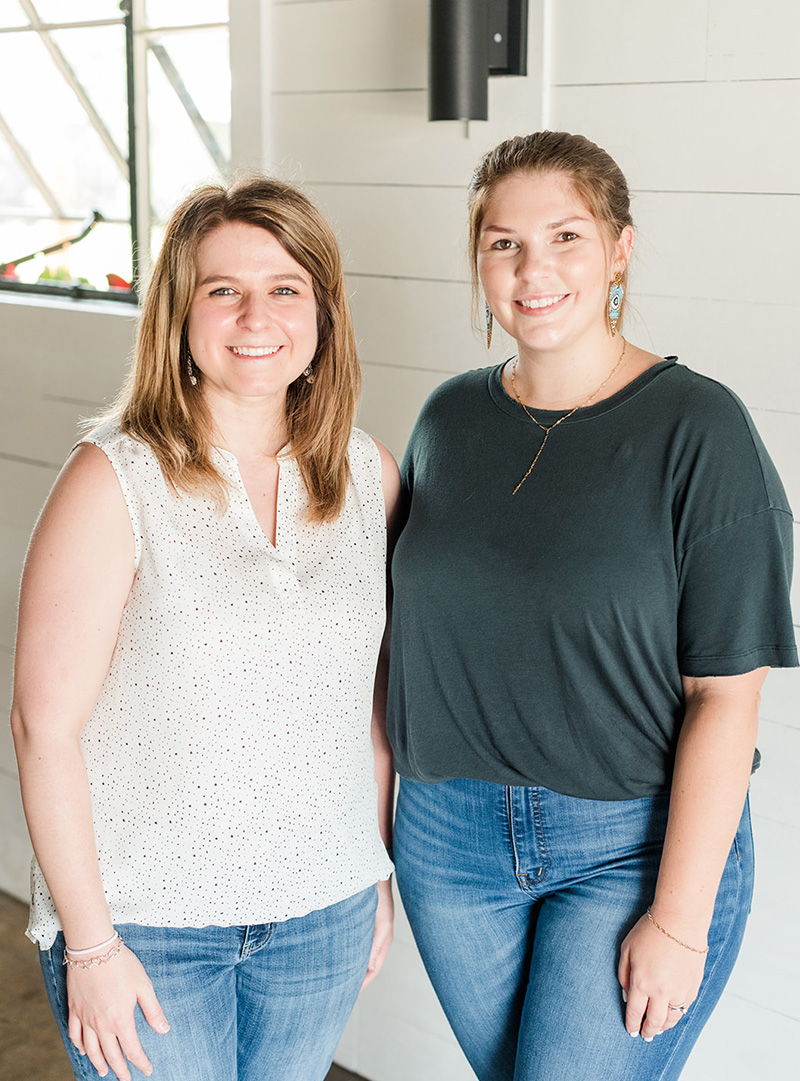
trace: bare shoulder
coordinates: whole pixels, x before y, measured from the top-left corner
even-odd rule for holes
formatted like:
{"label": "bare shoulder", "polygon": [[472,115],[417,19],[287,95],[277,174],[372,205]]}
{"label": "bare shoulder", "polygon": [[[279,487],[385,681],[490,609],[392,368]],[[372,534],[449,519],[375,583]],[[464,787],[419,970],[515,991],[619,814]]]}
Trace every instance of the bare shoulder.
{"label": "bare shoulder", "polygon": [[73,450],[62,469],[48,498],[46,509],[63,501],[94,499],[99,502],[116,495],[122,500],[122,493],[114,468],[106,455],[100,447],[92,443],[81,443]]}
{"label": "bare shoulder", "polygon": [[400,486],[400,475],[397,463],[392,453],[386,446],[376,439],[374,440],[380,455],[382,476],[382,480],[385,496],[388,493],[394,493],[395,497],[399,494]]}
{"label": "bare shoulder", "polygon": [[371,436],[379,452],[381,460],[382,472],[397,477],[399,482],[399,471],[396,460],[390,450],[378,440]]}
{"label": "bare shoulder", "polygon": [[48,559],[58,553],[80,558],[111,548],[122,558],[128,558],[132,573],[135,546],[131,522],[117,475],[106,454],[95,444],[82,443],[71,454],[58,477],[41,513],[32,538],[29,562],[41,555]]}
{"label": "bare shoulder", "polygon": [[372,437],[380,455],[382,485],[386,510],[387,525],[392,536],[395,531],[395,526],[400,504],[401,484],[400,475],[396,460],[389,449],[379,441]]}

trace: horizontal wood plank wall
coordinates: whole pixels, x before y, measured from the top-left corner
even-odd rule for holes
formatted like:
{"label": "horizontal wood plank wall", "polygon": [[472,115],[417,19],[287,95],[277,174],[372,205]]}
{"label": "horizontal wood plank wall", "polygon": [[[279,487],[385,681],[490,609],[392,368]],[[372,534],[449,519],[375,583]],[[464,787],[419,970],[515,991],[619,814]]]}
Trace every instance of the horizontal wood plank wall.
{"label": "horizontal wood plank wall", "polygon": [[[631,279],[629,336],[658,353],[677,353],[684,363],[731,386],[748,405],[783,476],[796,513],[800,513],[800,310],[796,295],[800,276],[800,162],[796,134],[800,117],[800,14],[790,0],[769,0],[755,8],[741,0],[675,0],[669,5],[573,0],[532,4],[529,79],[491,80],[489,123],[427,123],[427,3],[421,0],[275,0],[274,9],[273,169],[307,184],[338,230],[345,254],[365,376],[361,423],[401,455],[418,407],[438,382],[459,371],[498,361],[511,350],[501,334],[489,357],[471,325],[465,249],[465,188],[479,155],[503,137],[543,126],[581,131],[611,151],[630,178],[639,233]],[[746,945],[732,984],[684,1075],[688,1081],[751,1081],[753,1076],[790,1077],[800,1028],[800,948],[794,911],[800,875],[786,853],[798,850],[800,734],[797,673],[773,672],[764,695],[760,743],[765,762],[753,783],[753,804],[759,854],[759,884]],[[375,1081],[456,1081],[473,1076],[457,1050],[421,971],[403,915],[383,977],[362,996],[337,1058]],[[800,623],[800,587],[795,586],[794,607]]]}
{"label": "horizontal wood plank wall", "polygon": [[[548,125],[582,131],[610,150],[630,177],[639,232],[632,278],[630,336],[659,353],[678,353],[685,363],[730,385],[750,408],[800,514],[800,305],[797,301],[800,162],[796,139],[800,109],[800,10],[789,0],[675,0],[668,6],[620,0],[532,0],[528,79],[491,79],[488,123],[427,123],[427,1],[418,0],[273,0],[272,171],[305,183],[336,226],[344,248],[365,376],[361,424],[401,455],[418,409],[432,388],[453,373],[501,360],[511,349],[500,333],[489,357],[471,323],[465,251],[466,185],[480,154],[506,136]],[[800,878],[794,858],[800,837],[798,679],[795,672],[773,672],[764,693],[760,745],[765,758],[752,792],[759,877],[751,927],[729,990],[684,1074],[686,1081],[742,1081],[793,1076],[800,1026],[800,947],[795,910]],[[131,313],[8,303],[0,299],[0,541],[0,686],[9,686],[16,592],[22,557],[35,516],[73,440],[77,420],[115,393],[134,334]],[[338,1061],[377,1081],[465,1081],[472,1077],[430,989],[401,911],[394,946],[382,977],[363,994],[340,1047]],[[29,855],[7,729],[0,738],[0,887],[24,896]],[[800,622],[800,588],[795,586],[794,606]]]}

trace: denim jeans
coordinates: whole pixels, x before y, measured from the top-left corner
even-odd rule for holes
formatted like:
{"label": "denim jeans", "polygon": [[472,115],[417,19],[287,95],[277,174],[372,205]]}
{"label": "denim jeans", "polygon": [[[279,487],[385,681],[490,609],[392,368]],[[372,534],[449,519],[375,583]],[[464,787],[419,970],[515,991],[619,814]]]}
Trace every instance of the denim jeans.
{"label": "denim jeans", "polygon": [[[116,928],[142,962],[172,1029],[165,1036],[154,1033],[136,1007],[137,1030],[144,1050],[153,1064],[153,1081],[323,1081],[365,975],[373,936],[377,892],[374,886],[340,903],[285,922],[233,927],[171,928],[124,924]],[[87,1058],[78,1055],[67,1034],[66,969],[62,966],[63,937],[60,933],[52,949],[40,953],[49,998],[77,1080],[96,1081],[98,1074]],[[131,1066],[132,1078],[145,1076]]]}
{"label": "denim jeans", "polygon": [[701,992],[678,1025],[647,1043],[630,1037],[624,1026],[624,1005],[616,974],[620,945],[653,897],[668,813],[668,796],[613,802],[574,799],[539,787],[510,787],[473,780],[457,780],[431,785],[402,780],[400,785],[394,843],[397,882],[423,961],[453,1030],[480,1081],[675,1081],[723,989],[739,951],[752,896],[753,846],[747,805],[725,867],[709,935],[709,950]]}

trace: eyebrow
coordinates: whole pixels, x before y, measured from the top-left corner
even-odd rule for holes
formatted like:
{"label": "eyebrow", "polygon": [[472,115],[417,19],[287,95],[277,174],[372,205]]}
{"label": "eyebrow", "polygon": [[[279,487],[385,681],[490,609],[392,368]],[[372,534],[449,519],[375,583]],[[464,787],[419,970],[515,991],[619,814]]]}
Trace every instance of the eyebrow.
{"label": "eyebrow", "polygon": [[[198,288],[214,282],[237,283],[241,280],[235,276],[220,274],[210,274],[198,282]],[[291,272],[273,274],[268,276],[269,280],[295,281],[304,284],[308,284],[309,279],[299,274]]]}
{"label": "eyebrow", "polygon": [[[559,221],[548,223],[546,228],[551,229],[560,228],[573,222],[589,222],[593,220],[589,217],[574,215]],[[514,228],[491,224],[482,227],[481,232],[511,233],[516,231]]]}

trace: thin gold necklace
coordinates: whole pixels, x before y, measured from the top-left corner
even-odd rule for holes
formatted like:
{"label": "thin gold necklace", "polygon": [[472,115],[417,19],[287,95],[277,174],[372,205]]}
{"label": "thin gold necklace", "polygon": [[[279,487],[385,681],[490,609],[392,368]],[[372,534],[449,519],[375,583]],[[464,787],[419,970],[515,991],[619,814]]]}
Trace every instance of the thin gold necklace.
{"label": "thin gold necklace", "polygon": [[563,415],[549,426],[542,425],[531,413],[522,401],[517,390],[515,376],[519,358],[515,359],[511,372],[511,382],[515,397],[522,408],[531,421],[545,433],[542,443],[526,473],[511,494],[515,496],[534,468],[547,442],[549,435],[552,430],[579,410],[588,406],[617,372],[624,357],[627,343],[623,338],[623,347],[620,355],[614,367],[602,382],[587,399]]}

